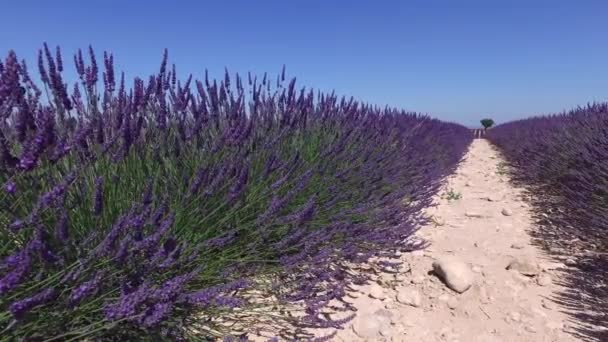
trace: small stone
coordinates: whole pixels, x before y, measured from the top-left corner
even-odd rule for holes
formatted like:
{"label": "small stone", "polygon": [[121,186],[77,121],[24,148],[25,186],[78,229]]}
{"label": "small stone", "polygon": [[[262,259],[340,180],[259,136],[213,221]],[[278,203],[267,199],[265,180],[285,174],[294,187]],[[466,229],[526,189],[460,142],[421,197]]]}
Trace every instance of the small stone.
{"label": "small stone", "polygon": [[353,332],[360,338],[374,340],[384,328],[388,325],[385,318],[377,316],[373,314],[367,314],[357,317],[353,323],[352,328]]}
{"label": "small stone", "polygon": [[554,306],[553,303],[550,302],[544,299],[542,299],[541,302],[542,307],[548,310],[553,310]]}
{"label": "small stone", "polygon": [[506,269],[516,271],[523,275],[530,276],[536,276],[539,272],[539,268],[536,262],[530,260],[524,259],[517,259],[510,262]]}
{"label": "small stone", "polygon": [[352,298],[357,298],[361,297],[361,293],[359,292],[348,292],[347,295]]}
{"label": "small stone", "polygon": [[457,292],[462,293],[468,290],[472,285],[474,276],[467,264],[453,257],[444,257],[444,258],[434,261],[433,266],[434,273],[442,279],[448,287]]}
{"label": "small stone", "polygon": [[392,311],[385,309],[379,309],[374,312],[374,315],[390,319],[391,317],[392,319],[394,315],[393,315]]}
{"label": "small stone", "polygon": [[411,280],[411,283],[416,284],[422,284],[424,282],[425,278],[424,276],[419,274],[419,275],[414,276]]}
{"label": "small stone", "polygon": [[511,312],[509,315],[509,317],[512,321],[517,322],[519,322],[521,319],[521,314],[517,312]]}
{"label": "small stone", "polygon": [[516,249],[522,249],[524,248],[524,244],[520,243],[513,243],[511,246],[511,248]]}
{"label": "small stone", "polygon": [[424,250],[416,250],[409,253],[414,257],[421,257],[425,255]]}
{"label": "small stone", "polygon": [[565,268],[566,265],[564,263],[558,262],[545,262],[540,265],[541,270],[545,272],[562,268]]}
{"label": "small stone", "polygon": [[530,325],[526,325],[524,328],[527,332],[534,333],[538,332],[537,331],[535,327],[534,329],[534,327]]}
{"label": "small stone", "polygon": [[546,274],[540,274],[537,278],[536,280],[538,285],[541,286],[549,286],[552,282],[550,275]]}
{"label": "small stone", "polygon": [[473,185],[473,183],[471,182],[466,182],[465,185],[467,187],[472,187]]}
{"label": "small stone", "polygon": [[564,265],[571,266],[576,266],[576,260],[572,258],[567,258],[564,263],[566,264]]}
{"label": "small stone", "polygon": [[481,214],[481,213],[473,211],[466,211],[465,214],[466,217],[475,218],[482,218],[485,216]]}
{"label": "small stone", "polygon": [[440,217],[435,217],[433,218],[433,222],[434,222],[436,226],[444,226],[446,223],[444,219]]}
{"label": "small stone", "polygon": [[447,302],[449,300],[450,296],[447,294],[442,294],[442,295],[438,297],[438,300],[443,302]]}
{"label": "small stone", "polygon": [[447,302],[447,306],[451,309],[456,309],[458,305],[458,301],[455,297],[451,297]]}
{"label": "small stone", "polygon": [[548,321],[547,323],[546,321],[545,327],[550,330],[562,330],[564,327],[563,323],[558,321]]}
{"label": "small stone", "polygon": [[387,302],[384,306],[385,309],[390,310],[394,310],[398,308],[399,307],[395,304],[397,303],[391,302]]}
{"label": "small stone", "polygon": [[503,210],[502,208],[501,214],[505,216],[509,216],[513,215],[513,213],[510,209],[506,208],[504,208]]}
{"label": "small stone", "polygon": [[400,303],[408,305],[415,307],[420,307],[422,302],[422,298],[420,294],[417,290],[412,290],[404,288],[400,289],[396,296],[396,300]]}
{"label": "small stone", "polygon": [[383,288],[380,285],[376,284],[372,284],[369,292],[369,296],[373,298],[381,300],[385,298],[387,296],[386,295]]}
{"label": "small stone", "polygon": [[483,271],[482,267],[478,265],[474,265],[472,268],[472,271],[476,273],[481,273]]}

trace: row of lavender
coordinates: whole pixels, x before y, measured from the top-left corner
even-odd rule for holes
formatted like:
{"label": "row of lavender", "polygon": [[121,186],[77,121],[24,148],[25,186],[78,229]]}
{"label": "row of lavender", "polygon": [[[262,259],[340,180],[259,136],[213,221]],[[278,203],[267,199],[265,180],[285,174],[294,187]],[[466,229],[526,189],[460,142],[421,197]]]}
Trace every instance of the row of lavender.
{"label": "row of lavender", "polygon": [[559,299],[563,305],[567,307],[583,322],[577,331],[582,336],[608,340],[608,314],[608,239],[608,103],[588,105],[562,114],[528,119],[502,124],[490,130],[486,138],[499,147],[513,169],[513,180],[529,188],[540,228],[535,234],[537,241],[553,253],[567,257],[578,257],[577,268],[563,281],[568,289]]}
{"label": "row of lavender", "polygon": [[[279,303],[299,303],[305,310],[291,325],[315,327],[341,326],[346,320],[333,320],[320,313],[333,299],[343,298],[347,285],[367,280],[351,271],[351,265],[376,257],[390,257],[396,251],[418,248],[408,239],[423,219],[419,210],[428,204],[442,177],[452,171],[473,137],[466,128],[412,113],[377,108],[350,100],[295,87],[295,79],[286,84],[284,72],[274,81],[252,77],[215,80],[177,80],[175,66],[168,68],[166,52],[158,73],[145,79],[135,78],[130,86],[114,71],[112,54],[104,53],[102,71],[91,48],[86,59],[80,51],[73,57],[80,80],[70,88],[63,80],[63,60],[59,49],[52,51],[45,45],[39,54],[38,67],[42,82],[32,79],[25,64],[12,51],[0,66],[0,309],[0,335],[7,338],[21,337],[27,340],[64,340],[113,336],[119,340],[213,338],[227,335],[234,312],[252,312],[237,321],[255,324],[264,318],[251,294],[272,293]],[[378,262],[378,267],[396,267],[390,262]],[[337,310],[350,310],[346,304]]]}

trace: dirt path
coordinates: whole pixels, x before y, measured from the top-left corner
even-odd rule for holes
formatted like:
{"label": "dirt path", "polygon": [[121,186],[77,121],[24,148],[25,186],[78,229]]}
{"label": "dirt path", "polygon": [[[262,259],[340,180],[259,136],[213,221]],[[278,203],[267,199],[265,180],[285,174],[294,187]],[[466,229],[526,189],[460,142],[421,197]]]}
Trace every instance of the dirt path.
{"label": "dirt path", "polygon": [[[331,340],[340,341],[458,341],[462,342],[489,341],[575,341],[566,331],[569,327],[564,312],[549,299],[559,288],[552,281],[558,278],[562,264],[551,262],[542,251],[531,245],[527,230],[532,227],[527,205],[519,199],[519,191],[510,186],[505,175],[500,172],[500,157],[487,141],[479,139],[474,141],[466,157],[436,200],[437,205],[427,211],[435,217],[435,224],[423,228],[416,234],[431,243],[427,250],[404,254],[405,272],[398,275],[383,276],[384,281],[360,287],[349,299],[358,310],[357,318]],[[449,281],[443,281],[431,272],[436,260],[442,260]],[[462,294],[448,288],[445,282],[451,282],[453,287],[461,290],[471,284]],[[514,260],[521,262],[509,270],[505,269]]]}

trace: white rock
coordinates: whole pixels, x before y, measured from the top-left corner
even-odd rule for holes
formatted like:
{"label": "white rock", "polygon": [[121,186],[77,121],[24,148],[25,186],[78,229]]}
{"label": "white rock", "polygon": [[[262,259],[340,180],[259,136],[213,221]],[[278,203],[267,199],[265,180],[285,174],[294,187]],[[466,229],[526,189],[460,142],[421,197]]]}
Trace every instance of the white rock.
{"label": "white rock", "polygon": [[519,259],[512,260],[506,268],[508,270],[516,271],[523,275],[530,276],[536,276],[539,272],[539,268],[537,263],[528,259],[523,258]]}
{"label": "white rock", "polygon": [[449,295],[444,293],[445,294],[440,295],[438,298],[439,301],[446,302],[448,301],[450,297]]}
{"label": "white rock", "polygon": [[400,303],[408,305],[415,307],[420,307],[422,302],[422,297],[420,293],[416,290],[404,288],[400,288],[396,296],[396,300]]}
{"label": "white rock", "polygon": [[521,319],[521,314],[517,312],[511,312],[509,315],[509,317],[512,321],[517,322],[519,322]]}
{"label": "white rock", "polygon": [[458,304],[458,300],[454,297],[451,297],[447,302],[447,304],[448,308],[452,309],[452,310],[457,308]]}
{"label": "white rock", "polygon": [[484,216],[484,215],[478,212],[474,211],[467,211],[469,210],[465,211],[465,215],[466,217],[475,218],[483,218]]}
{"label": "white rock", "polygon": [[516,242],[518,243],[513,243],[511,246],[511,248],[516,249],[522,249],[524,248],[524,244],[522,243],[520,243]]}
{"label": "white rock", "polygon": [[474,276],[468,265],[454,257],[445,257],[433,262],[434,273],[440,277],[446,284],[450,288],[458,293],[462,293],[468,290],[472,285]]}
{"label": "white rock", "polygon": [[423,275],[420,274],[415,276],[411,279],[411,283],[416,284],[422,284],[424,282],[425,278]]}
{"label": "white rock", "polygon": [[536,333],[537,332],[536,328],[535,328],[531,325],[527,325],[523,328],[528,332],[532,333]]}
{"label": "white rock", "polygon": [[347,295],[352,298],[357,298],[361,297],[361,293],[359,292],[348,292]]}
{"label": "white rock", "polygon": [[385,298],[387,296],[386,295],[383,288],[379,285],[377,284],[372,284],[370,288],[369,295],[370,297],[381,300]]}
{"label": "white rock", "polygon": [[474,265],[472,268],[472,271],[476,273],[481,273],[483,271],[482,267],[478,265]]}
{"label": "white rock", "polygon": [[506,208],[505,208],[503,209],[502,209],[501,213],[505,216],[509,216],[513,215],[513,213],[510,209]]}
{"label": "white rock", "polygon": [[543,273],[538,276],[536,280],[538,285],[541,286],[547,286],[551,284],[552,282],[550,275]]}
{"label": "white rock", "polygon": [[352,327],[353,332],[359,337],[365,339],[375,340],[383,329],[384,329],[388,326],[388,322],[386,318],[372,314],[366,314],[358,317],[354,320]]}
{"label": "white rock", "polygon": [[576,260],[572,258],[567,258],[564,263],[566,264],[564,265],[571,266],[576,266]]}
{"label": "white rock", "polygon": [[424,250],[416,250],[409,253],[414,257],[421,257],[425,255]]}
{"label": "white rock", "polygon": [[436,226],[444,226],[446,223],[444,219],[440,217],[435,217],[433,218],[433,222],[434,222]]}

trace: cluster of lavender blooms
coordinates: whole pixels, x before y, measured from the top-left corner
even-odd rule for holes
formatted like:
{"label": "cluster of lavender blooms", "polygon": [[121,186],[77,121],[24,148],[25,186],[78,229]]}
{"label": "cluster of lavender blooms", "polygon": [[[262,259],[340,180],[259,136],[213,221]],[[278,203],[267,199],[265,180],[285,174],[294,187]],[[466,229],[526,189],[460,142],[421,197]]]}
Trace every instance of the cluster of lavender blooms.
{"label": "cluster of lavender blooms", "polygon": [[608,340],[608,289],[606,282],[608,273],[608,103],[595,103],[559,114],[516,121],[497,126],[489,132],[488,139],[499,147],[512,167],[512,179],[531,190],[531,201],[538,217],[538,229],[535,235],[539,243],[547,248],[552,254],[577,258],[577,268],[571,271],[564,281],[567,289],[558,300],[579,319],[589,325],[576,330],[584,339]]}
{"label": "cluster of lavender blooms", "polygon": [[[123,73],[115,73],[113,54],[104,53],[101,67],[91,47],[86,58],[80,50],[73,56],[78,80],[73,86],[64,81],[62,51],[44,46],[38,60],[39,81],[32,78],[24,61],[11,51],[0,66],[0,328],[3,336],[34,340],[52,338],[62,340],[116,336],[171,340],[231,335],[217,318],[237,307],[245,310],[250,305],[246,292],[251,289],[270,291],[281,301],[305,305],[306,315],[293,324],[311,327],[341,327],[347,320],[332,320],[321,313],[333,299],[343,298],[347,286],[367,280],[348,271],[350,265],[420,247],[406,241],[425,219],[421,214],[445,176],[453,171],[471,141],[471,133],[460,125],[442,122],[423,115],[367,105],[351,99],[296,88],[295,80],[286,81],[284,69],[274,82],[268,77],[231,78],[227,72],[222,80],[177,79],[176,67],[168,65],[166,50],[159,71],[145,79],[135,77],[129,87]],[[273,279],[270,286],[259,289],[257,279]],[[206,328],[188,329],[194,319],[204,322]],[[397,264],[383,262],[378,266],[393,267]]]}

